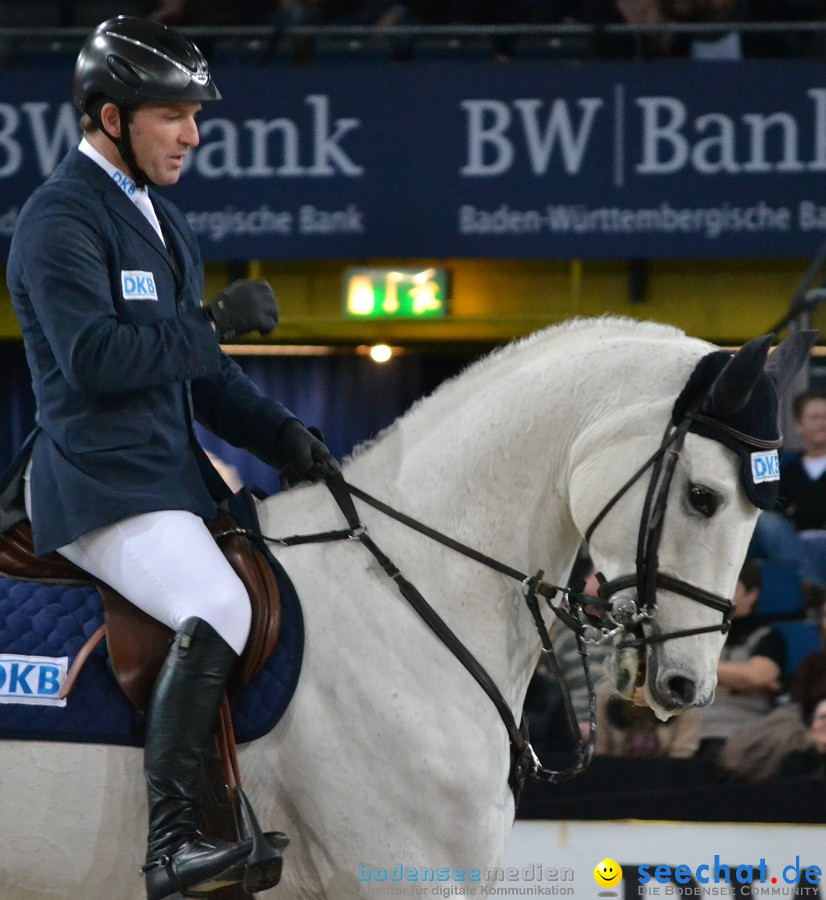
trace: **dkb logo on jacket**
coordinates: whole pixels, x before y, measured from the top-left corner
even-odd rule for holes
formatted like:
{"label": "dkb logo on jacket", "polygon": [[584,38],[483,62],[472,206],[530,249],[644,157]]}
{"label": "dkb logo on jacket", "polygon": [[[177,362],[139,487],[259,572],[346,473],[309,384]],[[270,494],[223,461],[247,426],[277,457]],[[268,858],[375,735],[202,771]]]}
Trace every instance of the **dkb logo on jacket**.
{"label": "dkb logo on jacket", "polygon": [[158,300],[154,276],[152,272],[136,270],[121,270],[122,295],[124,300]]}

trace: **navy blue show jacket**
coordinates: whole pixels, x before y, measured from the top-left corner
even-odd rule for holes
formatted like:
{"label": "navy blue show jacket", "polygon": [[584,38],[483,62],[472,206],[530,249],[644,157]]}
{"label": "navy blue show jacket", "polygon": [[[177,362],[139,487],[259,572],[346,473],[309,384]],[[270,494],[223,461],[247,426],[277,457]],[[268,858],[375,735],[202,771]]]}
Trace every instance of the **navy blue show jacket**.
{"label": "navy blue show jacket", "polygon": [[208,519],[214,514],[220,483],[195,439],[193,419],[234,445],[244,447],[272,465],[276,464],[275,437],[280,427],[295,416],[280,403],[264,395],[220,347],[203,310],[203,268],[195,235],[178,209],[153,192],[152,198],[169,250],[142,213],[102,168],[74,148],[23,206],[12,242],[7,271],[9,289],[22,330],[37,406],[37,428],[26,445],[33,455],[32,516],[36,552],[42,555],[95,528],[135,514],[164,509],[183,509]]}

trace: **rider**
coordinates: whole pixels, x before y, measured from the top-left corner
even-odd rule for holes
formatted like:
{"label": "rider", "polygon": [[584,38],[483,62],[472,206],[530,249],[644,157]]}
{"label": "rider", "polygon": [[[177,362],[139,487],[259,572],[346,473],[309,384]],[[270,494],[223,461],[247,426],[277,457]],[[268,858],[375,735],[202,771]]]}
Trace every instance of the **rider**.
{"label": "rider", "polygon": [[203,56],[190,40],[172,28],[135,18],[121,17],[102,23],[87,39],[77,60],[72,94],[82,113],[83,138],[28,201],[19,217],[8,260],[8,283],[22,331],[37,404],[37,424],[2,495],[24,496],[39,556],[55,549],[177,632],[156,684],[146,722],[145,771],[150,805],[145,885],[150,899],[191,891],[206,892],[241,880],[251,841],[224,842],[202,835],[195,787],[200,763],[212,737],[222,694],[248,638],[251,612],[245,588],[212,539],[205,524],[227,491],[194,438],[193,419],[282,470],[292,481],[318,477],[337,466],[327,449],[281,404],[264,396],[220,348],[219,341],[254,330],[268,334],[278,321],[274,296],[265,281],[235,281],[202,309],[203,269],[195,236],[181,212],[153,189],[177,183],[186,156],[199,142],[195,117],[204,102],[221,99]]}

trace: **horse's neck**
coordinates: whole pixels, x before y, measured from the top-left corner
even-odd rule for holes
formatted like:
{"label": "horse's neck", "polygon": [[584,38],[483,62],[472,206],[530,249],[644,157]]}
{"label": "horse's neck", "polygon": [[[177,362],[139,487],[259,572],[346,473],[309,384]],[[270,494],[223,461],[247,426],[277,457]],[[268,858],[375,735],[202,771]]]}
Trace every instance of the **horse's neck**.
{"label": "horse's neck", "polygon": [[[566,576],[581,541],[568,510],[569,448],[584,420],[579,391],[574,388],[566,361],[544,360],[535,372],[527,366],[496,365],[470,376],[469,382],[431,398],[399,422],[386,436],[348,465],[345,474],[351,481],[419,520],[527,574],[543,568],[548,579],[559,583]],[[433,544],[428,545],[381,519],[372,535],[383,548],[387,540],[397,563],[408,576],[413,563],[418,585],[429,599],[438,598],[438,610],[488,669],[512,705],[519,706],[539,652],[538,635],[515,582]],[[558,385],[558,393],[544,391],[541,384]]]}

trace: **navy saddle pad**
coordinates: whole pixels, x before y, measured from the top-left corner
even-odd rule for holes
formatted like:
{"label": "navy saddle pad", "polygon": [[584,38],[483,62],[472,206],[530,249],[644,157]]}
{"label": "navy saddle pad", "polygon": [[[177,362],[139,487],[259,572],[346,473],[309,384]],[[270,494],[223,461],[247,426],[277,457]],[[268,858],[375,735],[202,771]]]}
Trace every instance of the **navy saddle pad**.
{"label": "navy saddle pad", "polygon": [[[49,584],[14,580],[0,575],[0,739],[49,740],[143,746],[145,717],[123,695],[110,668],[105,642],[101,642],[87,661],[65,702],[56,700],[62,677],[87,638],[104,622],[100,596],[93,586]],[[260,673],[236,696],[230,698],[237,743],[252,741],[273,729],[292,697],[300,673],[304,640],[303,618],[298,596],[286,572],[269,553],[281,593],[282,619],[278,646]]]}

